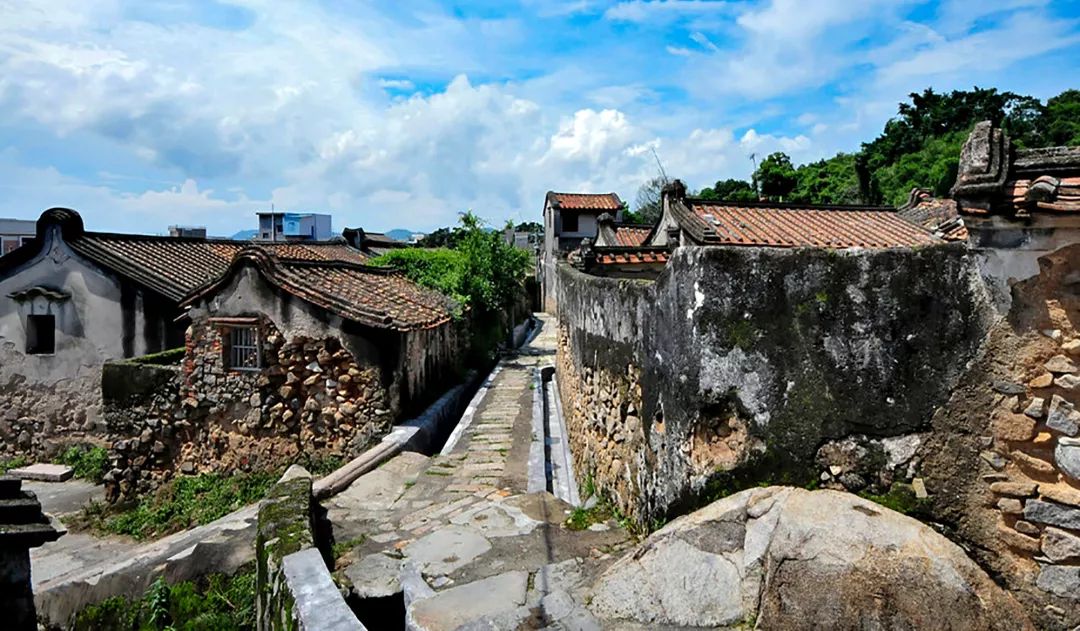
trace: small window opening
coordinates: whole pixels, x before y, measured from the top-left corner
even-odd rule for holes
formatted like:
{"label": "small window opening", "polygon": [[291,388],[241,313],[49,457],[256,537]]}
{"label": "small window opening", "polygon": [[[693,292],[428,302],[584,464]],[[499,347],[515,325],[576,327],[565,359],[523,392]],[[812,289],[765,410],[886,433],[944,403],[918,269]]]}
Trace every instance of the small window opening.
{"label": "small window opening", "polygon": [[565,214],[562,216],[563,232],[577,232],[579,228],[578,214]]}
{"label": "small window opening", "polygon": [[55,350],[55,316],[50,314],[43,315],[28,315],[27,322],[27,354],[53,354]]}
{"label": "small window opening", "polygon": [[228,345],[225,357],[227,368],[240,371],[255,371],[261,369],[261,360],[258,343],[258,333],[254,327],[239,327],[230,329],[228,337]]}

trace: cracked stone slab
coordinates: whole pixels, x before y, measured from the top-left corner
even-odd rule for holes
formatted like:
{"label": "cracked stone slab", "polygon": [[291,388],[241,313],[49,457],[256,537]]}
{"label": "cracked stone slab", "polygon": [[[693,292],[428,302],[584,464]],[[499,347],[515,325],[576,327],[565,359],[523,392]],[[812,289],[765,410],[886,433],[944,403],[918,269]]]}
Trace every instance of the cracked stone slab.
{"label": "cracked stone slab", "polygon": [[402,591],[400,580],[401,566],[401,560],[380,553],[365,556],[347,567],[344,571],[344,575],[351,581],[353,593],[360,598],[380,598],[394,595]]}
{"label": "cracked stone slab", "polygon": [[541,523],[530,518],[519,508],[499,502],[485,502],[473,507],[450,519],[451,523],[457,525],[471,526],[487,537],[504,537],[525,535],[533,531]]}
{"label": "cracked stone slab", "polygon": [[514,629],[530,614],[525,607],[528,573],[523,571],[512,571],[448,589],[428,598],[414,602],[409,608],[408,616],[411,629],[427,631],[445,631],[474,628],[497,629]]}
{"label": "cracked stone slab", "polygon": [[406,546],[403,552],[408,559],[419,567],[424,575],[431,576],[449,574],[471,562],[491,549],[491,544],[478,530],[466,526],[452,525],[438,529]]}

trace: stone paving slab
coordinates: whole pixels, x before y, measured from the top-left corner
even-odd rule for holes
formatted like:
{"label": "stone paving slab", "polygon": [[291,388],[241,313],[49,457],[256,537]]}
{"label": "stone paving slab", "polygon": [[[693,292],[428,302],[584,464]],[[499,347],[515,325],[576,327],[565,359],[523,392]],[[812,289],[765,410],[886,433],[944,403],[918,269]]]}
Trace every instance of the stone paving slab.
{"label": "stone paving slab", "polygon": [[38,463],[27,466],[8,470],[8,474],[24,480],[33,480],[47,482],[63,482],[72,478],[74,474],[72,467],[64,465],[44,463]]}
{"label": "stone paving slab", "polygon": [[382,468],[410,478],[394,481],[383,475],[359,481],[340,498],[325,501],[336,540],[364,534],[367,538],[338,563],[339,576],[365,576],[379,586],[394,583],[389,575],[397,564],[417,573],[412,579],[399,579],[398,585],[419,580],[423,597],[407,597],[411,628],[517,628],[523,624],[533,628],[599,629],[584,603],[584,586],[634,543],[634,539],[610,520],[601,531],[570,531],[564,524],[573,507],[545,491],[527,494],[528,465],[533,429],[533,389],[539,364],[548,362],[555,343],[554,322],[548,320],[532,345],[517,356],[504,359],[485,396],[472,413],[470,425],[462,430],[451,452],[405,464],[392,459]]}

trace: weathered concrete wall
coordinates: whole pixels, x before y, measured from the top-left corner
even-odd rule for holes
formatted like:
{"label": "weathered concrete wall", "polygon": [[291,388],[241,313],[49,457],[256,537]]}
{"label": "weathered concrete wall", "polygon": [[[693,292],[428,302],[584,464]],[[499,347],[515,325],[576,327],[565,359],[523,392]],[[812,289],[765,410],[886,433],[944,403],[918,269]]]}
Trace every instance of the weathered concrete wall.
{"label": "weathered concrete wall", "polygon": [[[48,231],[42,253],[0,281],[0,455],[24,454],[45,457],[63,448],[66,443],[105,438],[101,412],[100,368],[105,361],[163,350],[172,336],[174,313],[156,295],[150,295],[79,257],[60,239],[58,225]],[[55,352],[50,354],[26,354],[28,314],[55,315]],[[36,297],[31,300],[14,300],[9,294],[40,286],[54,289],[65,298]]]}
{"label": "weathered concrete wall", "polygon": [[738,480],[805,483],[820,474],[814,459],[823,443],[853,435],[887,438],[926,430],[936,407],[944,402],[982,341],[994,316],[977,268],[962,246],[943,246],[911,251],[842,252],[745,248],[680,248],[656,283],[590,277],[564,265],[559,268],[559,379],[579,477],[591,474],[598,488],[641,523],[682,509]]}

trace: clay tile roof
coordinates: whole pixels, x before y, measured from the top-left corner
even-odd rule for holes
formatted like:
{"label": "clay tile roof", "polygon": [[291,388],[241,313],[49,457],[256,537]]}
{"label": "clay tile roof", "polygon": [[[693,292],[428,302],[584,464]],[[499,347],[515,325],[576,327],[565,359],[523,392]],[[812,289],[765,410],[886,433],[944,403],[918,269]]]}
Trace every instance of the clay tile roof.
{"label": "clay tile roof", "polygon": [[38,220],[36,237],[27,244],[0,258],[0,273],[5,273],[32,260],[42,250],[44,237],[51,226],[59,226],[64,241],[78,254],[99,266],[136,282],[168,298],[178,301],[189,293],[225,273],[234,257],[244,248],[262,248],[283,260],[364,263],[367,256],[340,238],[321,242],[254,243],[220,239],[122,234],[85,231],[80,215],[71,209],[53,208],[44,212]]}
{"label": "clay tile roof", "polygon": [[619,211],[624,205],[616,193],[596,194],[568,193],[549,192],[547,196],[548,202],[554,207],[560,210],[591,211]]}
{"label": "clay tile roof", "polygon": [[638,249],[596,251],[596,262],[601,265],[630,265],[653,264],[666,264],[669,258],[669,252],[664,249],[639,248]]}
{"label": "clay tile roof", "polygon": [[96,263],[131,278],[169,298],[179,300],[190,292],[225,273],[234,257],[245,247],[262,248],[281,259],[303,261],[336,261],[362,263],[368,258],[346,244],[335,241],[331,242],[247,243],[228,240],[150,236],[86,232],[68,241],[69,245],[77,252]]}
{"label": "clay tile roof", "polygon": [[892,208],[848,206],[822,206],[760,202],[729,202],[688,198],[672,202],[681,225],[697,240],[705,244],[782,247],[873,248],[911,247],[939,243],[939,239],[928,231],[903,219]]}
{"label": "clay tile roof", "polygon": [[401,274],[390,269],[340,261],[323,261],[285,260],[273,255],[265,248],[251,247],[239,253],[225,275],[188,296],[182,304],[189,305],[223,287],[240,268],[250,265],[255,267],[267,281],[281,290],[347,319],[373,327],[403,331],[435,327],[450,321],[455,305],[449,298],[411,282]]}
{"label": "clay tile roof", "polygon": [[932,232],[946,241],[967,240],[967,231],[954,200],[946,198],[936,198],[928,190],[916,188],[912,190],[906,203],[896,211],[899,216]]}
{"label": "clay tile roof", "polygon": [[620,246],[640,246],[644,244],[646,240],[652,232],[652,226],[617,225],[615,228],[615,234],[616,244]]}

